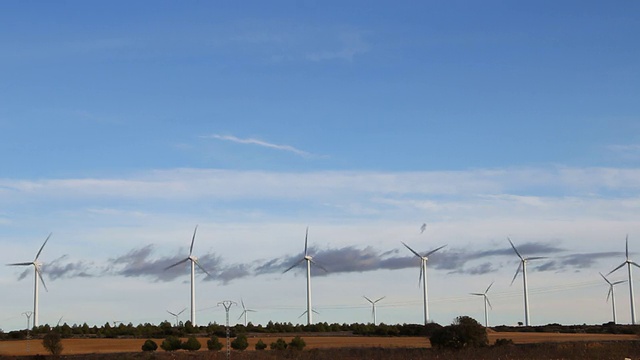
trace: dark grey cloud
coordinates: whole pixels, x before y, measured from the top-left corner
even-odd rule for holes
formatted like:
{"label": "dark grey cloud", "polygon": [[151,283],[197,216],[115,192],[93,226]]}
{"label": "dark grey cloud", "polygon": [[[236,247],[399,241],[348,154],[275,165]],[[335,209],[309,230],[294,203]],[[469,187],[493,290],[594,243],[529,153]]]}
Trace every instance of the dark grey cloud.
{"label": "dark grey cloud", "polygon": [[93,267],[92,263],[88,263],[83,261],[68,262],[69,255],[64,255],[44,265],[42,271],[44,275],[52,280],[55,280],[61,278],[71,278],[82,277],[86,278],[96,276],[90,272]]}
{"label": "dark grey cloud", "polygon": [[598,253],[581,253],[559,256],[553,259],[544,261],[541,265],[532,267],[534,271],[554,271],[561,272],[570,269],[577,270],[593,268],[599,260],[603,259],[616,258],[623,256],[625,254],[618,252],[600,252]]}

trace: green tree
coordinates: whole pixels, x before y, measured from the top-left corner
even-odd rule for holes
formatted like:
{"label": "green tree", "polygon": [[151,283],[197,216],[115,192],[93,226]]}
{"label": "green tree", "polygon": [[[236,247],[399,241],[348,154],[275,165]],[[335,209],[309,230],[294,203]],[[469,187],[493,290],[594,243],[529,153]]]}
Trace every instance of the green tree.
{"label": "green tree", "polygon": [[297,336],[293,338],[289,344],[289,349],[298,350],[303,350],[306,345],[305,341],[299,336]]}
{"label": "green tree", "polygon": [[161,344],[160,346],[163,350],[168,351],[173,351],[178,350],[182,348],[182,341],[178,338],[174,336],[169,336],[165,338],[165,339]]}
{"label": "green tree", "polygon": [[214,351],[218,351],[222,349],[223,347],[223,345],[215,335],[212,335],[210,339],[207,342],[207,348],[210,350]]}
{"label": "green tree", "polygon": [[158,347],[157,343],[150,339],[149,339],[145,341],[141,348],[142,348],[142,351],[149,352],[156,351]]}
{"label": "green tree", "polygon": [[244,350],[248,347],[248,343],[246,335],[242,334],[239,334],[230,344],[233,349],[238,350]]}
{"label": "green tree", "polygon": [[43,347],[53,355],[58,357],[62,353],[63,349],[61,337],[58,332],[51,331],[44,336],[42,343]]}
{"label": "green tree", "polygon": [[486,330],[482,325],[472,318],[467,316],[460,316],[454,320],[452,324],[444,327],[433,332],[430,338],[431,345],[436,348],[460,349],[470,347],[483,347],[488,345],[488,340]]}
{"label": "green tree", "polygon": [[266,349],[267,345],[261,339],[256,343],[255,348],[257,350],[262,350]]}
{"label": "green tree", "polygon": [[270,345],[270,349],[275,350],[284,350],[287,348],[288,344],[282,338],[278,338],[276,341],[271,343]]}
{"label": "green tree", "polygon": [[196,351],[200,349],[201,348],[201,344],[200,343],[194,336],[189,336],[191,337],[188,337],[187,341],[182,344],[182,349],[190,351]]}

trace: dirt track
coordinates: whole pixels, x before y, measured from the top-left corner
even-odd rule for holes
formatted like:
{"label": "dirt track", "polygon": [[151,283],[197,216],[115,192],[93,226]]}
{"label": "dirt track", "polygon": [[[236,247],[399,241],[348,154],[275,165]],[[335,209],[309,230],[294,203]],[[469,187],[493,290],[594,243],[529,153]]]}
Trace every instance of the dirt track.
{"label": "dirt track", "polygon": [[[395,348],[426,348],[430,346],[428,339],[421,337],[372,337],[350,336],[302,336],[307,345],[305,349],[320,348],[372,347]],[[499,338],[511,339],[516,343],[566,342],[585,341],[639,340],[636,335],[581,334],[537,333],[497,332],[489,332],[489,342],[492,343]],[[63,354],[115,353],[120,352],[139,352],[145,339],[63,339]],[[24,355],[43,354],[47,353],[41,345],[41,340],[0,341],[0,355]],[[278,337],[257,336],[249,338],[249,346],[247,350],[253,350],[256,342],[262,338],[267,345]],[[203,348],[199,351],[206,351],[206,344],[207,338],[198,338]],[[283,336],[284,341],[290,342],[292,336]],[[160,345],[162,339],[154,340]],[[224,344],[226,339],[220,339]]]}

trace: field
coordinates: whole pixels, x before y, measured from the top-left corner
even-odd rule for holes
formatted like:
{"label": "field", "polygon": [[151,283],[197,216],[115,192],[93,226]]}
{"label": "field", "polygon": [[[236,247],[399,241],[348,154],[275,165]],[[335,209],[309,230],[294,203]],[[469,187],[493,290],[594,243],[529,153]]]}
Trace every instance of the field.
{"label": "field", "polygon": [[[318,336],[314,334],[301,334],[307,345],[305,350],[314,349],[352,349],[356,348],[399,349],[425,349],[430,347],[428,339],[421,337],[375,337],[353,336]],[[635,335],[591,334],[530,333],[506,332],[489,332],[489,338],[490,344],[499,338],[511,339],[516,344],[562,343],[575,342],[592,342],[596,343],[616,341],[636,343],[639,338]],[[122,353],[141,353],[141,346],[145,339],[63,339],[64,355]],[[41,340],[6,341],[0,342],[0,357],[7,356],[19,356],[39,354],[47,354],[41,344]],[[275,340],[278,336],[260,334],[249,338],[249,346],[248,351],[253,352],[255,343],[260,339],[268,344]],[[198,338],[203,346],[199,353],[206,352],[206,344],[207,338]],[[283,337],[288,343],[292,338],[291,334]],[[158,344],[163,340],[155,339]],[[219,339],[224,343],[226,339]],[[164,353],[160,349],[158,353]]]}

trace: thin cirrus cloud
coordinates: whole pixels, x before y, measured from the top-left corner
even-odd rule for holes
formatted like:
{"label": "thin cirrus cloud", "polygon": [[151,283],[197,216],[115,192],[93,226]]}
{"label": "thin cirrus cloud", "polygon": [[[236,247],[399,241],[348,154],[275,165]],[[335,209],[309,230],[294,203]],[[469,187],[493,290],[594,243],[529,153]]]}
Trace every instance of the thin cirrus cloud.
{"label": "thin cirrus cloud", "polygon": [[216,139],[241,144],[246,144],[259,146],[267,148],[289,152],[293,153],[300,156],[307,157],[314,156],[311,153],[301,150],[289,145],[277,144],[253,138],[239,138],[235,136],[231,135],[225,135],[213,134],[211,135],[203,136],[203,138]]}

